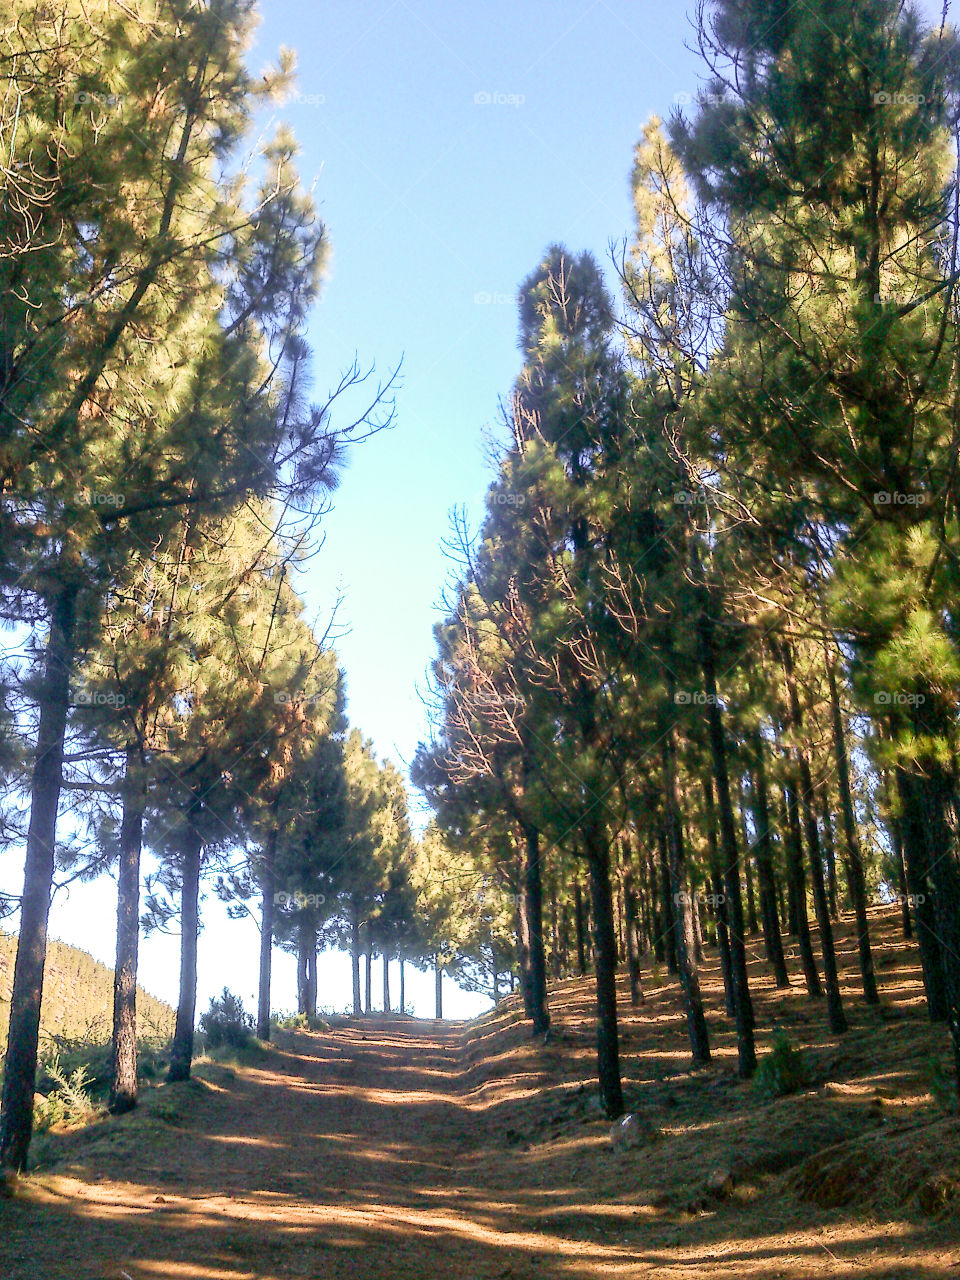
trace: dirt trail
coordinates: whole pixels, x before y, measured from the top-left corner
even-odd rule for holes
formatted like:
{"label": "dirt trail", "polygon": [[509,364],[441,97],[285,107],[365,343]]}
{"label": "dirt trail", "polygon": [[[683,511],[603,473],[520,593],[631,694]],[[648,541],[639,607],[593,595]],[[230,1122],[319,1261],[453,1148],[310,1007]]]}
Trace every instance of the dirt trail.
{"label": "dirt trail", "polygon": [[39,1178],[24,1198],[4,1205],[0,1268],[7,1280],[142,1280],[181,1277],[232,1280],[415,1278],[503,1278],[597,1275],[612,1263],[637,1262],[633,1251],[544,1235],[535,1228],[529,1196],[516,1187],[517,1154],[491,1140],[482,1114],[468,1103],[461,1064],[461,1032],[455,1027],[378,1018],[314,1035],[292,1036],[258,1068],[245,1068],[225,1084],[194,1085],[184,1120],[144,1137],[134,1151],[104,1145],[65,1176]]}
{"label": "dirt trail", "polygon": [[[645,1151],[614,1152],[607,1141],[607,1124],[588,1107],[593,1053],[589,985],[569,982],[553,993],[560,1018],[551,1045],[533,1044],[517,1010],[506,1007],[469,1028],[396,1018],[344,1019],[322,1034],[287,1034],[254,1065],[232,1070],[205,1065],[201,1082],[149,1090],[138,1112],[71,1136],[55,1170],[27,1179],[21,1198],[0,1202],[0,1277],[4,1280],[583,1280],[589,1277],[667,1277],[671,1280],[802,1280],[823,1276],[884,1280],[937,1280],[960,1276],[960,1241],[951,1217],[928,1223],[898,1212],[823,1211],[786,1193],[775,1173],[745,1182],[734,1198],[702,1210],[684,1207],[715,1161],[742,1155],[753,1102],[735,1081],[733,1032],[718,1034],[717,1061],[708,1072],[690,1075],[676,994],[666,985],[653,990],[645,1007],[624,1016],[624,1042],[638,1055],[630,1068],[665,1136]],[[848,1073],[905,1087],[870,1047],[931,1035],[919,1019],[878,1024],[869,1010],[853,1008]],[[854,1110],[847,1096],[786,1099],[758,1114],[753,1139],[796,1146],[813,1117]],[[798,990],[784,996],[758,977],[758,995],[801,1026],[811,1014]],[[719,978],[710,975],[711,999],[722,1000]],[[891,1043],[886,1051],[893,1064],[907,1056]]]}

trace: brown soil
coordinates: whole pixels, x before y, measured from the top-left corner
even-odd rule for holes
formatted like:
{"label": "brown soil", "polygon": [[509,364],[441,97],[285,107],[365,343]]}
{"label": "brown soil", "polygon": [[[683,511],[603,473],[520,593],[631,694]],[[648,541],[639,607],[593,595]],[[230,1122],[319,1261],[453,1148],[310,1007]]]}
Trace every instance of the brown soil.
{"label": "brown soil", "polygon": [[715,1062],[691,1073],[676,982],[647,973],[647,1003],[635,1011],[623,1004],[625,1077],[629,1104],[655,1126],[657,1139],[637,1149],[614,1150],[591,1083],[593,1029],[589,981],[556,983],[550,991],[556,1028],[546,1044],[530,1041],[512,998],[476,1024],[455,1025],[386,1018],[337,1021],[327,1033],[287,1035],[251,1066],[205,1066],[192,1084],[150,1090],[136,1114],[56,1139],[54,1164],[23,1181],[17,1198],[0,1203],[0,1273],[8,1280],[407,1280],[551,1280],[555,1277],[747,1277],[756,1280],[830,1276],[885,1280],[960,1276],[960,1146],[956,1121],[929,1094],[935,1064],[948,1062],[946,1034],[925,1021],[914,950],[899,942],[893,912],[873,917],[881,947],[882,1015],[855,1002],[853,939],[845,932],[841,945],[852,1030],[841,1040],[827,1035],[824,1009],[805,1000],[797,980],[791,993],[776,993],[754,943],[752,968],[759,1026],[782,1025],[807,1052],[816,1080],[805,1092],[768,1102],[735,1079],[735,1047],[713,962],[706,966]]}

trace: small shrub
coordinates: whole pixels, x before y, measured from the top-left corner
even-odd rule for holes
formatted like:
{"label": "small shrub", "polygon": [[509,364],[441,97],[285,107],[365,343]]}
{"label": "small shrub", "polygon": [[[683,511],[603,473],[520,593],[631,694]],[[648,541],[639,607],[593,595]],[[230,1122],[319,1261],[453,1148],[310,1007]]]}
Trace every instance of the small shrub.
{"label": "small shrub", "polygon": [[811,1068],[803,1051],[796,1047],[785,1033],[779,1032],[774,1037],[771,1050],[760,1059],[753,1086],[761,1097],[775,1098],[794,1093],[808,1086],[812,1081]]}
{"label": "small shrub", "polygon": [[244,1009],[241,999],[224,987],[221,998],[211,998],[209,1009],[200,1018],[200,1030],[205,1035],[207,1049],[227,1046],[240,1049],[250,1046],[253,1041],[254,1020]]}
{"label": "small shrub", "polygon": [[44,1131],[56,1127],[74,1127],[90,1123],[103,1110],[92,1098],[90,1091],[91,1080],[86,1066],[80,1065],[68,1074],[56,1055],[45,1067],[45,1075],[52,1085],[48,1092],[37,1096],[34,1107],[34,1120],[37,1130]]}

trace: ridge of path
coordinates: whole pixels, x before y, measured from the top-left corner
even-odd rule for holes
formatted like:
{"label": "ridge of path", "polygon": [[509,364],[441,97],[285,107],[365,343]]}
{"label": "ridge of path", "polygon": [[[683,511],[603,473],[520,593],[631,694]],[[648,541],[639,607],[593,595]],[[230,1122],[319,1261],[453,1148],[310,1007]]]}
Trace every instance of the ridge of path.
{"label": "ridge of path", "polygon": [[375,1280],[433,1280],[547,1280],[551,1277],[636,1276],[660,1272],[609,1235],[601,1242],[539,1232],[536,1217],[545,1197],[519,1155],[488,1122],[470,1085],[460,1026],[376,1017],[336,1026],[327,1032],[288,1036],[255,1067],[244,1067],[220,1083],[187,1086],[193,1095],[174,1125],[158,1125],[133,1146],[101,1143],[88,1169],[81,1156],[67,1176],[44,1176],[31,1184],[26,1197],[5,1204],[4,1280]]}

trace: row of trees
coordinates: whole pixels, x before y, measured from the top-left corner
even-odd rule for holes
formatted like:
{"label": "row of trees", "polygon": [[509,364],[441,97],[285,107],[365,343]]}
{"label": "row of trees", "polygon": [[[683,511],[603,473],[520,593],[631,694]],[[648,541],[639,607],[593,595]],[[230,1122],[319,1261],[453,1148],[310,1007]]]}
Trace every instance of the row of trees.
{"label": "row of trees", "polygon": [[[131,1108],[137,1093],[135,999],[141,905],[149,925],[179,916],[182,942],[179,1004],[170,1076],[188,1076],[193,1043],[201,882],[219,871],[225,885],[242,870],[262,897],[261,1030],[268,1028],[275,887],[318,832],[337,840],[348,818],[335,816],[354,740],[345,738],[343,681],[327,633],[317,633],[293,587],[348,446],[387,424],[390,388],[369,389],[359,368],[348,369],[325,404],[311,403],[303,325],[321,281],[326,252],[325,230],[295,170],[295,142],[283,127],[249,150],[254,113],[290,83],[292,59],[256,78],[243,62],[255,18],[250,0],[57,1],[3,10],[0,54],[7,86],[0,109],[0,609],[24,642],[2,671],[3,837],[26,848],[19,928],[3,1086],[0,1164],[22,1169],[30,1142],[48,915],[55,884],[115,869],[118,880],[113,1107]],[[146,845],[159,861],[146,901],[141,904],[141,853]],[[376,787],[395,784],[395,776],[374,765]],[[355,853],[341,844],[335,856],[348,867]]]}
{"label": "row of trees", "polygon": [[419,749],[415,770],[447,845],[520,901],[514,930],[525,1008],[536,1033],[549,1028],[546,972],[584,972],[589,918],[598,1007],[598,1079],[608,1114],[622,1113],[615,978],[622,958],[639,1002],[639,953],[648,946],[679,975],[694,1061],[711,1056],[697,968],[705,933],[718,943],[742,1077],[755,1069],[754,1021],[744,939],[759,929],[777,986],[790,984],[782,935],[795,938],[803,982],[839,1035],[847,1028],[833,936],[840,905],[855,914],[863,1000],[878,1002],[867,906],[900,893],[906,928],[917,932],[930,1015],[949,1024],[960,1081],[960,784],[957,747],[960,647],[956,610],[960,319],[957,302],[958,180],[956,157],[960,48],[952,29],[931,30],[894,0],[772,7],[763,0],[720,0],[699,16],[706,80],[693,117],[646,125],[633,164],[635,230],[615,258],[623,306],[617,308],[592,257],[552,246],[520,290],[521,370],[506,413],[507,436],[478,533],[455,521],[456,576],[437,635],[435,740]]}

